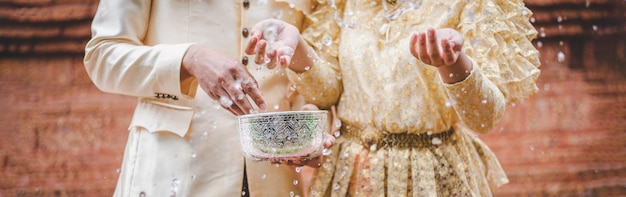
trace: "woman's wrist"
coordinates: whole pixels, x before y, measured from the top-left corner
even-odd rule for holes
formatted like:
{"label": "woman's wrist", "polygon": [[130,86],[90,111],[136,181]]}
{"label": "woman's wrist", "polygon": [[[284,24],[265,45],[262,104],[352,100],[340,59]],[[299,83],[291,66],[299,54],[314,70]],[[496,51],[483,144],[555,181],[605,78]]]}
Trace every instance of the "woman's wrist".
{"label": "woman's wrist", "polygon": [[470,74],[473,68],[472,63],[469,58],[466,54],[462,52],[458,57],[457,61],[453,64],[446,66],[442,66],[438,68],[442,81],[446,83],[451,84],[457,83],[466,79]]}
{"label": "woman's wrist", "polygon": [[300,41],[299,41],[290,64],[288,69],[290,69],[296,73],[302,73],[307,71],[310,70],[313,65],[313,60],[316,55],[315,55],[313,50],[310,50],[310,48],[306,42],[303,38],[300,38]]}

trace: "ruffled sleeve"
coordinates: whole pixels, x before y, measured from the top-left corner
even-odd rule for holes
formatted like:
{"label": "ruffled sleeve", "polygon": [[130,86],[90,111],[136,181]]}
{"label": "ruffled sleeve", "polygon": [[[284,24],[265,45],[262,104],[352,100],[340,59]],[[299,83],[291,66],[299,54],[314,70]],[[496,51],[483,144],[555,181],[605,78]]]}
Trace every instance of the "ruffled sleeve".
{"label": "ruffled sleeve", "polygon": [[476,0],[468,2],[460,18],[460,32],[466,39],[464,51],[480,68],[485,76],[497,86],[503,94],[508,104],[521,100],[537,92],[535,81],[538,77],[540,72],[539,68],[538,50],[532,45],[531,40],[536,37],[537,32],[529,21],[532,12],[527,8],[521,0],[506,1]]}
{"label": "ruffled sleeve", "polygon": [[314,2],[306,0],[276,0],[276,2],[284,2],[289,4],[289,6],[294,8],[297,10],[302,12],[307,15],[311,13],[311,7],[314,5],[312,5]]}
{"label": "ruffled sleeve", "polygon": [[303,73],[298,74],[288,69],[288,77],[292,83],[296,85],[298,92],[302,94],[307,102],[314,104],[323,109],[329,108],[337,102],[342,92],[342,83],[338,61],[339,36],[341,30],[338,23],[337,13],[342,13],[344,2],[341,0],[318,0],[314,10],[309,14],[305,13],[306,19],[303,25],[302,36],[316,52],[308,52],[315,55],[314,64],[311,69]]}

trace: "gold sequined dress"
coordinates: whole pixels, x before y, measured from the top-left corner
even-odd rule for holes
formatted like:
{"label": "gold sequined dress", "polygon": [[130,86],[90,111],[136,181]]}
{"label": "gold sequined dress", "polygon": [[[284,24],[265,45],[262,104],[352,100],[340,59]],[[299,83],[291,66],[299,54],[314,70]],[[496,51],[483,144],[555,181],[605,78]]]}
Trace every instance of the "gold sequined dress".
{"label": "gold sequined dress", "polygon": [[[344,124],[330,155],[326,156],[312,183],[311,196],[492,196],[492,189],[509,182],[494,153],[473,133],[487,133],[500,120],[507,105],[527,97],[537,91],[535,81],[539,74],[538,52],[531,43],[537,32],[529,22],[531,11],[525,7],[521,0],[414,0],[410,1],[364,0],[318,0],[319,4],[308,17],[308,27],[301,33],[316,52],[318,57],[311,69],[299,74],[290,71],[288,77],[309,102],[324,108],[337,104],[339,117]],[[466,80],[453,84],[444,84],[436,68],[423,64],[410,54],[409,47],[410,34],[430,28],[453,28],[460,32],[465,42],[462,50],[470,57],[474,66]]]}

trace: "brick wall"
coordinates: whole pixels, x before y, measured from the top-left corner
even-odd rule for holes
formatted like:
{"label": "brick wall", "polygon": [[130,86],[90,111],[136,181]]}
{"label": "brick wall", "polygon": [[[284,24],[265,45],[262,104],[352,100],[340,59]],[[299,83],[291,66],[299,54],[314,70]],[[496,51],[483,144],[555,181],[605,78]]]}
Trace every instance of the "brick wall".
{"label": "brick wall", "polygon": [[[95,88],[85,73],[82,63],[83,47],[90,35],[89,24],[95,10],[97,0],[9,0],[0,2],[0,130],[0,196],[111,196],[127,137],[126,131],[135,102],[134,98],[103,93]],[[626,35],[623,1],[605,0],[526,0],[535,14],[533,21],[542,34],[535,43],[541,52],[542,73],[538,81],[540,92],[532,97],[509,108],[502,122],[492,133],[480,136],[495,151],[512,182],[495,191],[497,196],[613,196],[626,195],[626,99]]]}

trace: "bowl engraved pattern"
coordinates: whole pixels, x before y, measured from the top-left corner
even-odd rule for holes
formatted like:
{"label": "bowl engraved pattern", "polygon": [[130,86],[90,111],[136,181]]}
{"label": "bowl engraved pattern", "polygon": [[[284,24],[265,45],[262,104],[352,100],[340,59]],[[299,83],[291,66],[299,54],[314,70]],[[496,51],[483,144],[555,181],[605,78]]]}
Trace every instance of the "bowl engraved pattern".
{"label": "bowl engraved pattern", "polygon": [[248,158],[254,160],[280,160],[292,158],[296,158],[305,159],[319,156],[321,152],[324,134],[328,129],[327,111],[290,111],[286,112],[273,112],[254,114],[239,116],[239,125],[240,141],[243,154]]}

